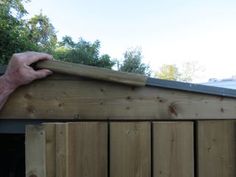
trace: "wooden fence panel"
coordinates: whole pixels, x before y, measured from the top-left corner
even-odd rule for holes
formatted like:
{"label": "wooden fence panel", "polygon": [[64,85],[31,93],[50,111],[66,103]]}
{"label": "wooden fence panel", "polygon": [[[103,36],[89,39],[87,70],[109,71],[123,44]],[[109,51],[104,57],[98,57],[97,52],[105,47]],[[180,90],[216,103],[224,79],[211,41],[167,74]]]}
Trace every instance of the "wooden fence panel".
{"label": "wooden fence panel", "polygon": [[35,126],[31,125],[33,126],[28,126],[26,129],[26,177],[46,177],[46,153],[45,155],[46,149],[46,138],[45,131],[43,127],[44,126]]}
{"label": "wooden fence panel", "polygon": [[223,120],[221,121],[199,121],[198,124],[198,166],[199,172],[198,170],[199,177],[236,177],[236,121]]}
{"label": "wooden fence panel", "polygon": [[[194,177],[194,147],[193,122],[188,121],[161,122],[154,122],[151,129],[151,122],[112,122],[109,129],[107,122],[50,123],[34,126],[27,126],[26,133],[26,177],[30,177],[34,176],[41,177],[78,177],[76,176],[87,177],[150,177],[153,169],[153,177]],[[214,121],[198,121],[196,128],[196,137],[195,154],[197,165],[195,171],[198,177],[236,177],[236,120],[216,120]]]}
{"label": "wooden fence panel", "polygon": [[153,169],[154,177],[194,177],[194,164],[193,141],[194,143],[193,136],[193,122],[154,122],[153,125],[153,165]]}
{"label": "wooden fence panel", "polygon": [[[63,123],[61,124],[56,124],[55,127],[56,127],[55,134],[56,134],[55,139],[56,143],[55,150],[56,155],[55,157],[56,165],[55,163],[56,173],[56,177],[69,177],[68,172],[68,166],[70,165],[68,161],[70,153],[72,153],[68,151],[68,124]],[[77,155],[76,153],[73,155]]]}
{"label": "wooden fence panel", "polygon": [[45,151],[46,149],[45,155],[46,153],[46,177],[55,177],[56,175],[56,163],[55,158],[56,154],[55,150],[56,146],[56,128],[55,124],[48,124],[50,123],[42,125],[44,130],[45,130],[46,146]]}
{"label": "wooden fence panel", "polygon": [[68,124],[68,150],[69,154],[68,169],[68,177],[107,177],[107,156],[108,148],[107,150],[108,145],[107,144],[108,140],[107,139],[108,135],[107,128],[107,123],[100,122],[100,123],[85,122],[81,123],[72,123]]}
{"label": "wooden fence panel", "polygon": [[34,175],[38,177],[107,177],[108,167],[108,143],[108,130],[107,123],[101,122],[80,122],[78,123],[66,123],[46,124],[34,126],[27,126],[26,135],[26,167],[27,177],[33,177]]}
{"label": "wooden fence panel", "polygon": [[114,122],[116,123],[111,123],[110,128],[110,177],[151,177],[151,136],[150,123],[144,122]]}

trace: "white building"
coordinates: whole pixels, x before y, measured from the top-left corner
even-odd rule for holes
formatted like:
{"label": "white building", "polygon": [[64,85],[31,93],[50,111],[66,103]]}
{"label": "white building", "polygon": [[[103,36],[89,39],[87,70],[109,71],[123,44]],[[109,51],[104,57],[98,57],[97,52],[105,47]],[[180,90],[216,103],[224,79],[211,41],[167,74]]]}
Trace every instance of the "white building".
{"label": "white building", "polygon": [[209,80],[208,82],[203,84],[204,85],[219,87],[227,88],[232,89],[236,89],[236,77],[231,77],[233,78],[224,79],[220,80],[216,79],[209,79]]}

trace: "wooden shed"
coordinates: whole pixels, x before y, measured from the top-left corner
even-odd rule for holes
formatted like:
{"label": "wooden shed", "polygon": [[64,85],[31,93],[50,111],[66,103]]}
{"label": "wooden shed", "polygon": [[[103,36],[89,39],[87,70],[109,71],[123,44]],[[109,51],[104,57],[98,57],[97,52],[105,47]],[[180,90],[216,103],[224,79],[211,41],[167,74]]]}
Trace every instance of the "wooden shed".
{"label": "wooden shed", "polygon": [[1,141],[0,152],[0,177],[23,177],[26,172],[26,177],[236,177],[236,90],[156,79],[142,76],[75,64],[53,61],[38,63],[38,67],[48,68],[54,71],[53,75],[45,79],[36,81],[29,85],[21,87],[13,93],[0,113],[0,137]]}

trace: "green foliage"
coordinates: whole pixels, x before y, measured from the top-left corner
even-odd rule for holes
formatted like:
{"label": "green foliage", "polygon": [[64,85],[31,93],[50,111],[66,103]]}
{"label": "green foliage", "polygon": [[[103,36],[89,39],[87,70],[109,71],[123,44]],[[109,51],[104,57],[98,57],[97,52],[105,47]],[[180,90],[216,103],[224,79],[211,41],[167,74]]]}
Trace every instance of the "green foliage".
{"label": "green foliage", "polygon": [[[55,30],[53,26],[50,22],[49,18],[41,13],[35,16],[28,20],[24,20],[23,18],[27,13],[24,7],[23,3],[29,0],[0,0],[0,64],[6,64],[14,52],[15,53],[32,50],[37,51],[45,52],[53,54],[56,59],[69,62],[78,63],[94,66],[103,67],[111,69],[115,63],[108,54],[100,55],[100,41],[88,42],[81,38],[78,42],[73,41],[71,37],[67,36],[63,37],[62,42],[57,42],[57,38]],[[124,55],[124,63],[121,65],[120,70],[130,72],[149,75],[150,74],[149,67],[141,62],[142,58],[141,51],[137,49],[132,50],[127,50]]]}
{"label": "green foliage", "polygon": [[23,5],[23,0],[5,0],[1,1],[0,12],[0,64],[6,64],[10,58],[13,53],[32,50],[36,51],[40,51],[54,54],[55,58],[65,61],[84,64],[89,65],[102,67],[111,68],[114,64],[109,55],[99,55],[100,43],[98,40],[92,43],[86,41],[82,39],[79,40],[79,42],[74,42],[71,37],[65,36],[61,42],[57,44],[57,38],[55,30],[53,26],[50,22],[49,18],[41,13],[35,16],[28,20],[23,20],[22,17],[27,13]]}
{"label": "green foliage", "polygon": [[2,13],[3,11],[3,14],[9,16],[13,16],[17,18],[18,19],[19,19],[27,13],[27,12],[24,7],[23,2],[29,2],[26,0],[1,0],[1,2],[0,0],[1,4],[0,8]]}
{"label": "green foliage", "polygon": [[27,26],[29,30],[29,35],[28,37],[30,41],[38,46],[38,50],[44,51],[45,52],[52,53],[56,46],[57,42],[57,38],[54,26],[50,23],[49,18],[41,13],[38,15],[36,15],[29,20],[27,24]]}
{"label": "green foliage", "polygon": [[30,43],[27,37],[27,31],[25,25],[25,21],[21,19],[22,16],[26,14],[26,10],[25,10],[21,0],[3,0],[2,2],[1,0],[0,13],[0,20],[1,18],[0,25],[0,64],[6,64],[13,52],[14,53],[19,52],[29,48],[30,49],[34,49],[34,44]]}
{"label": "green foliage", "polygon": [[160,71],[155,74],[156,77],[161,79],[170,80],[179,80],[180,76],[180,74],[177,67],[174,65],[168,65],[164,64],[160,69]]}
{"label": "green foliage", "polygon": [[151,72],[148,65],[142,63],[142,53],[140,49],[136,48],[134,49],[128,49],[124,54],[124,60],[120,67],[117,69],[120,71],[126,72],[130,72],[140,74],[147,75],[149,76]]}
{"label": "green foliage", "polygon": [[100,43],[98,40],[92,43],[88,42],[81,38],[78,42],[74,42],[70,36],[65,36],[59,44],[59,47],[55,50],[54,55],[55,58],[59,60],[70,62],[77,63],[94,66],[103,67],[111,69],[114,64],[109,55],[106,54],[101,56],[99,55]]}
{"label": "green foliage", "polygon": [[21,19],[27,13],[23,6],[23,2],[28,2],[21,0],[2,0],[0,7],[0,64],[7,64],[12,54],[15,53],[32,50],[37,51],[42,51],[50,53],[54,50],[57,41],[56,38],[56,34],[54,28],[47,17],[41,14],[34,17],[28,21]]}

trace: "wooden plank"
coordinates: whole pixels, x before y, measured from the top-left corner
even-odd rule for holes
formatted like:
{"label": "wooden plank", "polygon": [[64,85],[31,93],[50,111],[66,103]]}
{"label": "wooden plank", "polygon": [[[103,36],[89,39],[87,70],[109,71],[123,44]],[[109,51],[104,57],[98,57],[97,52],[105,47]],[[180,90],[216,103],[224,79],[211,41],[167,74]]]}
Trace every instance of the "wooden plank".
{"label": "wooden plank", "polygon": [[210,176],[219,177],[236,177],[236,121],[224,121],[199,121],[198,124],[198,171],[199,177],[212,177]]}
{"label": "wooden plank", "polygon": [[[56,155],[56,167],[55,165],[56,171],[56,177],[69,177],[69,173],[68,169],[70,164],[69,165],[69,160],[68,143],[68,124],[64,123],[57,123],[56,125],[55,123],[56,129],[56,138],[55,136],[56,141],[56,145],[55,149]],[[76,155],[75,153],[74,155]]]}
{"label": "wooden plank", "polygon": [[151,146],[150,123],[145,122],[127,123],[122,122],[116,123],[111,123],[110,128],[110,177],[151,177]]}
{"label": "wooden plank", "polygon": [[194,177],[194,165],[193,138],[193,122],[154,122],[153,125],[153,173],[155,177]]}
{"label": "wooden plank", "polygon": [[26,177],[47,177],[46,168],[46,153],[45,155],[46,149],[46,138],[45,131],[43,128],[43,126],[36,126],[28,125],[26,128],[26,152],[25,150],[26,158]]}
{"label": "wooden plank", "polygon": [[45,124],[43,124],[43,129],[45,130],[46,142],[46,153],[45,151],[46,157],[46,176],[49,177],[55,177],[56,175],[56,152],[55,154],[56,143],[55,124],[49,123]]}
{"label": "wooden plank", "polygon": [[107,123],[89,122],[81,122],[79,123],[55,123],[57,124],[48,123],[38,126],[28,126],[26,132],[26,167],[27,177],[33,177],[34,175],[38,177],[73,177],[78,176],[107,177],[108,165],[107,158],[107,143],[108,141]]}
{"label": "wooden plank", "polygon": [[107,123],[100,122],[82,122],[78,123],[69,123],[68,126],[68,177],[75,177],[79,176],[83,177],[87,176],[88,177],[107,177],[107,151],[108,153],[107,144],[107,136],[108,138],[107,131]]}
{"label": "wooden plank", "polygon": [[56,164],[55,159],[55,125],[53,124],[45,124],[41,125],[27,125],[26,128],[26,176],[33,177],[31,176],[44,177],[55,177],[56,173],[55,164]]}
{"label": "wooden plank", "polygon": [[234,99],[186,92],[148,87],[134,87],[117,84],[84,80],[47,80],[37,81],[27,86],[21,87],[13,93],[4,108],[0,113],[0,118],[9,119],[35,119],[40,117],[42,119],[79,119],[83,120],[92,119],[117,119],[135,120],[140,119],[150,120],[157,119],[180,119],[184,120],[189,119],[236,119],[236,100]]}
{"label": "wooden plank", "polygon": [[45,61],[42,61],[37,63],[37,67],[40,68],[44,68],[49,69],[55,72],[63,73],[68,74],[79,76],[87,77],[89,78],[102,80],[115,82],[129,85],[140,86],[145,86],[147,77],[139,74],[136,74],[124,72],[119,72],[108,69],[90,66],[72,63],[59,61],[53,60],[49,60]]}

